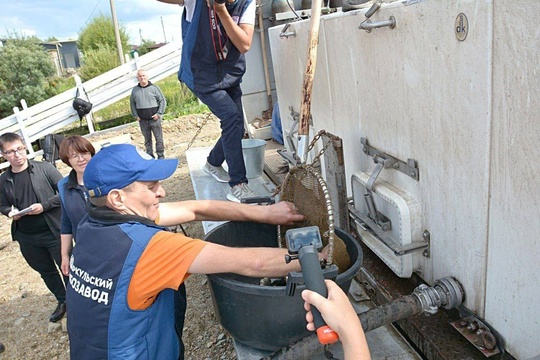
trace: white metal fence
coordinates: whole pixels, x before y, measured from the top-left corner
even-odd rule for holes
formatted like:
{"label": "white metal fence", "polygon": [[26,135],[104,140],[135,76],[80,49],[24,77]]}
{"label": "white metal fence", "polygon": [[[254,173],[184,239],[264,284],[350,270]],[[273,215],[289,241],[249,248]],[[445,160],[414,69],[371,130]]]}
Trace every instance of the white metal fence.
{"label": "white metal fence", "polygon": [[[140,57],[136,56],[135,58],[116,68],[83,83],[76,77],[77,86],[31,107],[27,107],[25,99],[21,100],[22,109],[14,108],[14,114],[0,120],[0,134],[7,132],[15,132],[20,134],[28,145],[48,134],[55,132],[72,123],[79,120],[78,114],[71,105],[79,87],[79,96],[86,100],[85,90],[88,95],[88,99],[93,105],[92,111],[98,111],[130,95],[132,88],[137,85],[136,71],[141,68],[147,69],[148,76],[153,82],[158,81],[176,72],[180,64],[181,52],[181,42],[173,42]],[[36,152],[29,146],[29,159],[42,154],[42,150]],[[87,121],[90,133],[94,132],[91,114],[88,114]],[[5,162],[0,164],[0,169],[6,168],[9,164]]]}

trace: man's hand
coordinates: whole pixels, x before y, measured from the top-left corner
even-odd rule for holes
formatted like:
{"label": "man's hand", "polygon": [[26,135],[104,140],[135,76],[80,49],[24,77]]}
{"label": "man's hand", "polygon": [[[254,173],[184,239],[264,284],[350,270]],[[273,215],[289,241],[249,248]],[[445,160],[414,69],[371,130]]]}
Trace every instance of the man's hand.
{"label": "man's hand", "polygon": [[22,216],[29,215],[37,215],[43,212],[43,208],[42,204],[38,203],[36,203],[29,206],[30,207],[27,208],[31,210],[21,215],[18,215],[12,216],[20,211],[18,209],[13,206],[12,205],[12,210],[8,213],[8,217],[12,218],[14,220],[19,220]]}
{"label": "man's hand", "polygon": [[159,120],[159,115],[158,114],[154,114],[153,116],[152,114],[152,119],[156,121]]}
{"label": "man's hand", "polygon": [[68,276],[69,274],[69,255],[62,254],[61,259],[61,271],[63,275]]}
{"label": "man's hand", "polygon": [[29,215],[37,215],[43,212],[43,208],[42,204],[38,203],[35,203],[30,206],[32,209],[32,211],[27,214]]}
{"label": "man's hand", "polygon": [[8,217],[14,219],[12,220],[17,220],[21,218],[22,215],[13,216],[13,214],[17,213],[20,210],[12,205],[11,210],[8,214]]}
{"label": "man's hand", "polygon": [[315,306],[319,311],[327,325],[337,332],[343,344],[346,359],[370,360],[369,350],[361,323],[347,296],[339,286],[334,282],[330,280],[324,280],[328,291],[328,297],[326,298],[311,290],[303,290],[301,296],[305,302],[304,307],[307,312],[306,317],[307,325],[307,329],[311,331],[315,331],[315,326],[313,320],[313,315],[311,311],[311,306]]}
{"label": "man's hand", "polygon": [[276,225],[291,225],[295,222],[302,221],[304,217],[299,211],[294,204],[289,202],[284,201],[271,205],[265,207],[269,213],[266,218],[268,223]]}
{"label": "man's hand", "polygon": [[224,8],[226,0],[206,0],[207,4],[207,6],[210,8],[214,8],[215,6],[216,10],[220,7]]}

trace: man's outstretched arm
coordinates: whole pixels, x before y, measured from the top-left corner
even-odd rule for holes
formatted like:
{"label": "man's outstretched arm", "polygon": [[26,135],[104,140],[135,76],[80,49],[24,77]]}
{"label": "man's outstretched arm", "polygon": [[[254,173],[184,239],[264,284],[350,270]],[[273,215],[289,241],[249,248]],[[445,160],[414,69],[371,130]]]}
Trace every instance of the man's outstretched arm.
{"label": "man's outstretched arm", "polygon": [[279,224],[291,224],[304,219],[303,215],[299,214],[294,204],[287,202],[280,202],[276,204],[265,206],[241,204],[228,201],[210,200],[194,200],[170,203],[160,203],[160,216],[158,224],[164,226],[171,226],[192,221],[249,221],[260,222],[278,225]]}

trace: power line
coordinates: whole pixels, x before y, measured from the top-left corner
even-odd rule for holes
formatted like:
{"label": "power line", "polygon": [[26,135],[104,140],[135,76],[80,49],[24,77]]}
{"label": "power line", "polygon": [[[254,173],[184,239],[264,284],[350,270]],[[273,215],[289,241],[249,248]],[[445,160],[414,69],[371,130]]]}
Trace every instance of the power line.
{"label": "power line", "polygon": [[101,0],[97,0],[97,2],[95,6],[94,7],[94,8],[85,22],[83,26],[83,27],[86,26],[90,19],[92,18],[93,14],[97,8]]}

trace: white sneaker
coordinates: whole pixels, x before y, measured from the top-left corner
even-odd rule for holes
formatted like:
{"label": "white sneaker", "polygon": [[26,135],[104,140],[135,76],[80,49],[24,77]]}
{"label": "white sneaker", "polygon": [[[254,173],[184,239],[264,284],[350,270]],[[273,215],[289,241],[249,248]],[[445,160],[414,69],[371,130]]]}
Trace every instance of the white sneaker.
{"label": "white sneaker", "polygon": [[251,190],[247,183],[240,183],[231,188],[229,193],[227,195],[227,199],[234,202],[240,203],[241,199],[245,198],[256,197],[255,193]]}
{"label": "white sneaker", "polygon": [[204,172],[205,172],[210,175],[217,181],[223,183],[228,183],[230,180],[228,173],[224,170],[222,166],[217,167],[212,165],[207,162],[206,163],[203,168]]}

